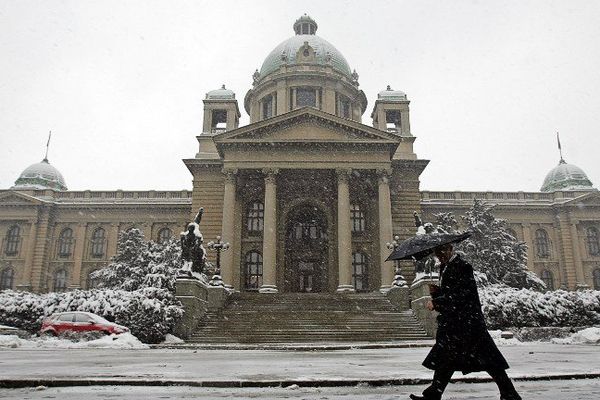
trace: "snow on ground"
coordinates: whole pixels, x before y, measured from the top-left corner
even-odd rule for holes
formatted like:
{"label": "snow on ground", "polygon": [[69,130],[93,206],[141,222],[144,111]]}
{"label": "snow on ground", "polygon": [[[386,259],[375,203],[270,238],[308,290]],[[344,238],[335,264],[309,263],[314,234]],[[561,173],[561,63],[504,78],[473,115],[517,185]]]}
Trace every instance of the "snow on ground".
{"label": "snow on ground", "polygon": [[489,332],[494,341],[497,345],[508,346],[521,345],[524,343],[515,338],[502,338],[501,336],[503,332],[502,330],[490,330]]}
{"label": "snow on ground", "polygon": [[75,342],[67,339],[51,337],[33,337],[29,339],[22,339],[15,335],[0,335],[0,348],[50,348],[65,349],[88,348],[130,349],[147,349],[149,346],[139,341],[136,337],[129,333],[122,333],[124,334],[106,336],[95,340]]}
{"label": "snow on ground", "polygon": [[165,340],[161,343],[164,344],[179,344],[184,343],[184,340],[183,340],[176,336],[171,334],[167,334],[165,337]]}
{"label": "snow on ground", "polygon": [[558,338],[552,339],[552,343],[561,344],[591,344],[600,345],[600,328],[596,327],[590,327],[577,332],[567,338],[559,339]]}
{"label": "snow on ground", "polygon": [[[365,385],[352,387],[333,387],[311,388],[302,387],[270,388],[206,388],[179,386],[162,387],[95,386],[52,388],[0,389],[0,399],[13,400],[29,399],[34,400],[48,399],[75,400],[85,399],[90,400],[120,399],[135,400],[186,399],[214,400],[219,399],[251,399],[270,400],[281,399],[332,400],[407,400],[410,393],[421,393],[425,386],[391,386],[373,387]],[[600,398],[600,378],[586,380],[515,382],[516,388],[525,400],[588,400]],[[500,397],[494,383],[458,383],[448,385],[444,398],[448,400],[496,400]]]}

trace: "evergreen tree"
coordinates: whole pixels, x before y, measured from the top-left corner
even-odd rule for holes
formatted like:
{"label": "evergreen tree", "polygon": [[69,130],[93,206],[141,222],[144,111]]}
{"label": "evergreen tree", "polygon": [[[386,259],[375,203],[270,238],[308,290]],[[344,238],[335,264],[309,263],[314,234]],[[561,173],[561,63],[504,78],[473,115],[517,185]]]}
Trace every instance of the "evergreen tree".
{"label": "evergreen tree", "polygon": [[[517,288],[527,288],[541,290],[545,288],[544,283],[533,273],[527,269],[527,243],[519,241],[509,233],[506,221],[495,217],[493,213],[494,206],[486,203],[481,200],[476,199],[471,207],[462,218],[467,230],[472,232],[472,236],[456,246],[458,252],[462,253],[467,261],[471,263],[478,274],[477,278],[480,284],[503,284]],[[451,213],[436,214],[438,229],[447,232],[458,232],[458,223]]]}
{"label": "evergreen tree", "polygon": [[120,290],[133,291],[143,288],[150,287],[166,289],[173,293],[175,280],[180,264],[180,246],[176,241],[172,240],[162,244],[145,241],[144,236],[139,229],[134,228],[119,234],[117,246],[117,252],[108,266],[93,273],[92,278],[98,280],[98,288],[107,288]]}

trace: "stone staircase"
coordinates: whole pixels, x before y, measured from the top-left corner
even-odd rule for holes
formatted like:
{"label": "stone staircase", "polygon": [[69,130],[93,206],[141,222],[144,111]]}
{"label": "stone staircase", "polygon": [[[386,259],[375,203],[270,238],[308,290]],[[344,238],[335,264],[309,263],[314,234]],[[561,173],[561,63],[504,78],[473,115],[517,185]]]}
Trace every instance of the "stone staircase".
{"label": "stone staircase", "polygon": [[188,342],[217,344],[228,343],[286,343],[331,342],[385,342],[430,339],[421,325],[411,311],[400,311],[380,293],[354,294],[304,293],[269,294],[247,293],[236,293],[231,295],[224,309],[218,312],[208,313]]}

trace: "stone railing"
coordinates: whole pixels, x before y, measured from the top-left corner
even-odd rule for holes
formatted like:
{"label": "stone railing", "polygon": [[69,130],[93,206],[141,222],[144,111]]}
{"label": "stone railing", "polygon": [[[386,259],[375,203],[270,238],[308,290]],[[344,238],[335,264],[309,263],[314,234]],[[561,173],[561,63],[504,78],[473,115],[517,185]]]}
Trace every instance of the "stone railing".
{"label": "stone railing", "polygon": [[428,335],[435,337],[437,329],[437,323],[436,318],[438,313],[427,309],[426,304],[431,298],[428,285],[433,284],[437,285],[439,283],[437,279],[423,278],[416,281],[410,286],[411,308],[416,316],[423,325]]}
{"label": "stone railing", "polygon": [[534,201],[551,202],[556,200],[577,198],[587,192],[564,191],[550,192],[551,193],[541,192],[491,192],[453,191],[449,192],[439,191],[421,191],[421,201],[455,201],[480,199],[495,202]]}

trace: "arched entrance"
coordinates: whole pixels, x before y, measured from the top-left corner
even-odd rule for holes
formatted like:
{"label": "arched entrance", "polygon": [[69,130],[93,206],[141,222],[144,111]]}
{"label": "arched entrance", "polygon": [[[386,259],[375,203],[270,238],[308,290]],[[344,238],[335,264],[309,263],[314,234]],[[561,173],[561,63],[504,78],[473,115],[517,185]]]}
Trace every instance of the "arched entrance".
{"label": "arched entrance", "polygon": [[327,266],[328,262],[328,237],[327,230],[328,226],[325,214],[312,204],[302,204],[289,211],[286,223],[285,252],[285,292],[322,292],[327,290],[328,284]]}

